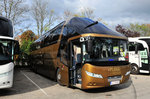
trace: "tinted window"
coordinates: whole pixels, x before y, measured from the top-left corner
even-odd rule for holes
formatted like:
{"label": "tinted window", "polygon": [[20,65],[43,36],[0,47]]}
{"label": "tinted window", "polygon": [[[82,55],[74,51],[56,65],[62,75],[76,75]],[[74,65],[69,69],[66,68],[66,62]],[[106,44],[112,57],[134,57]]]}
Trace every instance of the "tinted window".
{"label": "tinted window", "polygon": [[52,34],[53,36],[53,40],[51,41],[57,41],[59,38],[61,32],[61,28],[56,29]]}
{"label": "tinted window", "polygon": [[[92,47],[91,45],[92,50],[89,52],[88,52],[86,47],[88,43],[84,43],[86,44],[83,46],[86,46],[82,48],[84,49],[83,51],[83,55],[85,59],[82,60],[91,61],[100,61],[98,62],[107,61],[126,61],[127,49],[127,41],[123,40],[114,39],[108,38],[94,38],[92,43]],[[87,42],[86,40],[85,42]]]}
{"label": "tinted window", "polygon": [[9,36],[13,37],[13,30],[11,21],[7,20],[5,20],[5,21],[0,18],[0,35],[3,36]]}
{"label": "tinted window", "polygon": [[145,50],[144,47],[141,43],[136,44],[138,45],[138,51],[144,51]]}
{"label": "tinted window", "polygon": [[[90,24],[92,24],[96,21],[90,20],[92,19],[84,18],[75,17],[73,18],[69,21],[67,25],[70,26],[74,27],[77,33],[81,34],[90,33],[95,33],[102,34],[111,35],[125,37],[123,34],[116,32],[111,30],[101,23],[99,23],[92,25]],[[84,28],[88,26],[91,25],[90,27],[86,28]],[[73,36],[73,33],[72,34]]]}
{"label": "tinted window", "polygon": [[0,61],[3,60],[12,60],[13,59],[13,55],[12,51],[13,49],[12,45],[13,45],[12,41],[8,40],[0,40]]}
{"label": "tinted window", "polygon": [[57,43],[58,40],[61,32],[61,27],[58,27],[60,28],[56,28],[55,30],[49,32],[49,34],[44,40],[44,46],[47,46],[51,44]]}
{"label": "tinted window", "polygon": [[150,39],[139,39],[142,40],[146,41],[146,44],[147,42],[149,49],[149,53],[150,51]]}
{"label": "tinted window", "polygon": [[135,46],[134,42],[130,42],[129,45],[129,51],[135,51]]}
{"label": "tinted window", "polygon": [[38,47],[36,48],[39,48],[38,44],[39,46],[40,44],[40,47],[48,46],[48,45],[56,43],[59,38],[60,32],[61,34],[61,29],[65,22],[63,22],[59,24],[55,27],[44,34],[35,41],[34,40],[35,48],[37,43],[38,45],[37,44]]}

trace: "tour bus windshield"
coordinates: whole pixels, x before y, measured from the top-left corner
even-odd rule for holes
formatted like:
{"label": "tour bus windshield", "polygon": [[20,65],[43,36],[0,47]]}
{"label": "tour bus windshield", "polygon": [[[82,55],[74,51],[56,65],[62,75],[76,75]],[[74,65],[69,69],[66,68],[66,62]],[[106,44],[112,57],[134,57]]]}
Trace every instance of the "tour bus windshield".
{"label": "tour bus windshield", "polygon": [[[116,39],[104,38],[95,38],[90,42],[93,44],[89,44],[92,46],[89,48],[87,47],[89,43],[85,43],[89,41],[86,41],[83,45],[83,61],[88,61],[86,62],[90,61],[88,62],[93,61],[93,62],[95,61],[99,62],[106,61],[126,61],[127,49],[127,41],[123,40]],[[89,51],[87,50],[91,49],[91,51]]]}
{"label": "tour bus windshield", "polygon": [[7,61],[12,60],[13,56],[12,58],[13,52],[12,54],[13,50],[12,45],[12,41],[10,40],[5,40],[1,39],[0,42],[0,61]]}

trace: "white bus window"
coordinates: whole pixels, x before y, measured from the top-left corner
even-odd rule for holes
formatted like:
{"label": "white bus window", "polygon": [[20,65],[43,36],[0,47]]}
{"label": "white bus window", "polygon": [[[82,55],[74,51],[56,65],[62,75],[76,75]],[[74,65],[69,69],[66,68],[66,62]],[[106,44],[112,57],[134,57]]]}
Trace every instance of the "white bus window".
{"label": "white bus window", "polygon": [[129,51],[135,51],[135,46],[134,42],[130,42],[129,45]]}

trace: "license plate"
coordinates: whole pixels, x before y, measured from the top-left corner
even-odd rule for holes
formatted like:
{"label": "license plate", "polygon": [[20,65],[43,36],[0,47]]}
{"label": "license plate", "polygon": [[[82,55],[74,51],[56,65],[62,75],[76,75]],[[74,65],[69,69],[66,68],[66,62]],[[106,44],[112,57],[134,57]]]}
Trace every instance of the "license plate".
{"label": "license plate", "polygon": [[110,85],[113,85],[120,84],[120,81],[112,81],[111,80]]}

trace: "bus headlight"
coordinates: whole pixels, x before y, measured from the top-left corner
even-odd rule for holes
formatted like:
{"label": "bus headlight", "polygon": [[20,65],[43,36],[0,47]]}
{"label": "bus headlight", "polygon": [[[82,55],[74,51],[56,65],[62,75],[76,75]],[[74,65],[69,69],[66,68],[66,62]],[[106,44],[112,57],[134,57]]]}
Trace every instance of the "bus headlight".
{"label": "bus headlight", "polygon": [[0,74],[0,78],[6,76],[8,76],[10,73],[11,72],[13,71],[11,70],[8,72],[7,72]]}
{"label": "bus headlight", "polygon": [[103,78],[101,74],[97,74],[86,71],[85,71],[87,75],[92,77],[99,78]]}
{"label": "bus headlight", "polygon": [[130,73],[130,71],[126,72],[125,76],[129,75]]}

